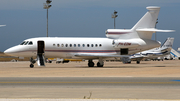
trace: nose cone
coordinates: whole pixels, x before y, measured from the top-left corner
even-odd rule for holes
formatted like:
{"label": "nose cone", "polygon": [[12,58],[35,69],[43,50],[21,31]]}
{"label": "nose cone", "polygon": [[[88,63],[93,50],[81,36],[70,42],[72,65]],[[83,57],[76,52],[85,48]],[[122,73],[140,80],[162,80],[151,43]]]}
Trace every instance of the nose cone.
{"label": "nose cone", "polygon": [[12,47],[4,51],[5,54],[13,56],[17,56],[18,54],[18,50],[19,52],[18,46],[14,46],[16,47]]}

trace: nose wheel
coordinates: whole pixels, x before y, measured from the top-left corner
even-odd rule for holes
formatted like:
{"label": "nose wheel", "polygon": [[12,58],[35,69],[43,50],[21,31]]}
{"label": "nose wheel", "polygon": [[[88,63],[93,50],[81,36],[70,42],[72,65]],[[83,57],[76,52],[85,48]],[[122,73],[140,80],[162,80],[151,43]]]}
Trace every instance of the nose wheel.
{"label": "nose wheel", "polygon": [[30,66],[30,68],[33,68],[34,66],[35,65],[31,63]]}
{"label": "nose wheel", "polygon": [[34,67],[34,63],[37,63],[35,62],[37,61],[32,58],[30,58],[30,63],[31,61],[30,68],[33,68]]}

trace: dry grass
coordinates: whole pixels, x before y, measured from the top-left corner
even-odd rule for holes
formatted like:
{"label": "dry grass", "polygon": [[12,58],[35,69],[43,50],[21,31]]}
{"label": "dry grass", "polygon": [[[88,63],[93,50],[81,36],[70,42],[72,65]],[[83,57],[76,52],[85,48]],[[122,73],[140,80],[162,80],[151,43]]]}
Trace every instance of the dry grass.
{"label": "dry grass", "polygon": [[17,57],[13,57],[3,53],[4,52],[0,52],[0,61],[2,62],[15,60],[20,61],[29,61],[29,58],[20,59]]}

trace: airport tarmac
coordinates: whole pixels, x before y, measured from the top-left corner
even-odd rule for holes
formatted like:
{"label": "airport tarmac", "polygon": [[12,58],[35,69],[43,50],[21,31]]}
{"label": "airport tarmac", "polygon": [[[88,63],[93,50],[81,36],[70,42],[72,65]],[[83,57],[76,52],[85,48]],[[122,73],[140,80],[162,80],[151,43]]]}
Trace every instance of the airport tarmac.
{"label": "airport tarmac", "polygon": [[52,98],[68,98],[83,99],[86,95],[86,98],[90,96],[90,92],[92,92],[91,99],[157,99],[180,100],[180,64],[180,60],[167,60],[165,61],[142,61],[141,64],[136,64],[136,62],[132,62],[131,64],[123,64],[120,62],[105,62],[104,67],[88,67],[86,62],[71,62],[67,64],[55,64],[57,63],[48,64],[44,67],[38,67],[36,63],[35,68],[29,68],[29,62],[0,62],[0,98],[40,98],[45,99]]}
{"label": "airport tarmac", "polygon": [[0,80],[0,98],[42,98],[40,99],[49,98],[69,98],[74,99],[72,98],[79,99],[87,98],[96,99],[180,99],[180,81],[179,83],[180,77],[155,77],[157,78],[151,77],[45,77],[1,77]]}
{"label": "airport tarmac", "polygon": [[[87,61],[83,62],[73,62],[62,64],[56,64],[55,62],[51,63],[47,63],[45,67],[39,67],[36,63],[34,68],[29,68],[30,62],[26,61],[27,62],[0,62],[0,77],[180,77],[180,60],[166,60],[162,61],[141,61],[141,63],[140,64],[136,64],[135,60],[130,64],[124,64],[121,62],[106,62],[104,63],[104,67],[88,67],[87,65]],[[95,64],[98,62],[94,60]]]}

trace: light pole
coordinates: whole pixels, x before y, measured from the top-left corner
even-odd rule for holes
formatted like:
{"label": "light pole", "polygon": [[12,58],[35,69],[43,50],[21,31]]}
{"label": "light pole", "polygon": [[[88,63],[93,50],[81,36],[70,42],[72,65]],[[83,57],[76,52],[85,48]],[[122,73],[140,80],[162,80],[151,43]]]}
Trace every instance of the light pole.
{"label": "light pole", "polygon": [[114,18],[114,30],[115,28],[115,18],[119,15],[116,15],[118,12],[114,10],[114,14],[112,14],[112,18]]}
{"label": "light pole", "polygon": [[47,38],[48,36],[48,10],[52,5],[49,4],[53,1],[51,0],[46,0],[46,3],[44,3],[44,7],[42,8],[47,9]]}
{"label": "light pole", "polygon": [[[155,34],[155,41],[157,41],[156,31]],[[155,25],[155,29],[158,22],[158,18]]]}

